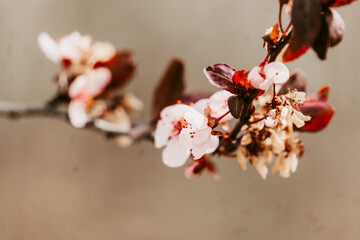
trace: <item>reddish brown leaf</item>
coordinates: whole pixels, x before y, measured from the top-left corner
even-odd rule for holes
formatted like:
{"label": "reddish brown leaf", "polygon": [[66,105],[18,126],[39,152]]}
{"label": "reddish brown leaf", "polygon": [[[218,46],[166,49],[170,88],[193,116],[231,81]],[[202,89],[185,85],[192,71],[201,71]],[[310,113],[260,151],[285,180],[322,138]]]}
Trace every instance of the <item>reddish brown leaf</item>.
{"label": "reddish brown leaf", "polygon": [[305,104],[301,106],[300,105],[300,110],[303,114],[307,116],[311,116],[311,120],[307,122],[306,122],[305,126],[300,129],[301,131],[316,132],[322,130],[329,124],[335,112],[334,108],[328,103],[323,101],[311,101],[309,102],[305,102]]}
{"label": "reddish brown leaf", "polygon": [[353,2],[356,0],[323,0],[323,3],[328,6],[331,7],[337,7],[352,3]]}
{"label": "reddish brown leaf", "polygon": [[180,100],[183,95],[185,87],[184,72],[184,65],[181,59],[173,59],[170,63],[161,79],[156,87],[155,87],[153,95],[152,116],[152,125],[155,125],[159,118],[161,110],[167,106],[174,104],[179,100]]}
{"label": "reddish brown leaf", "polygon": [[101,67],[105,67],[109,68],[112,74],[112,78],[111,82],[108,86],[107,88],[110,89],[120,88],[125,86],[133,76],[135,72],[137,61],[134,55],[131,51],[127,50],[121,50],[123,51],[118,51],[116,54],[110,61],[106,62],[97,62],[94,67],[96,68]]}
{"label": "reddish brown leaf", "polygon": [[295,89],[299,91],[306,92],[306,90],[307,80],[305,74],[300,70],[298,70],[292,74],[287,82],[284,83],[278,93],[278,95],[282,95],[286,94],[290,91]]}
{"label": "reddish brown leaf", "polygon": [[186,94],[180,98],[181,102],[185,104],[189,104],[194,103],[201,99],[208,98],[212,95],[212,93],[204,92],[192,92],[194,93]]}
{"label": "reddish brown leaf", "polygon": [[283,61],[286,62],[292,61],[298,58],[302,55],[307,52],[307,51],[310,47],[303,44],[299,38],[297,36],[295,32],[293,32],[289,41],[289,44],[283,55]]}
{"label": "reddish brown leaf", "polygon": [[329,96],[330,90],[330,86],[325,86],[321,88],[317,93],[317,97],[319,101],[327,101]]}
{"label": "reddish brown leaf", "polygon": [[220,64],[215,64],[211,65],[204,69],[204,73],[208,79],[211,84],[216,87],[233,92],[235,87],[232,78],[236,70],[230,66],[226,64],[224,64],[218,63]]}
{"label": "reddish brown leaf", "polygon": [[294,30],[297,34],[298,37],[304,45],[312,45],[319,33],[321,29],[322,25],[321,18],[322,4],[322,0],[294,0],[292,11],[292,19]]}

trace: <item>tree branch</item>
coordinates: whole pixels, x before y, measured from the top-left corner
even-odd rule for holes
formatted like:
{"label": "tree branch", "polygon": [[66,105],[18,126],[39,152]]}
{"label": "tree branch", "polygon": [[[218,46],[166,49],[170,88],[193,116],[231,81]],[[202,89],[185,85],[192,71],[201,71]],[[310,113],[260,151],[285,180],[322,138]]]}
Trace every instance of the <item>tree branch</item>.
{"label": "tree branch", "polygon": [[34,101],[25,103],[17,102],[12,102],[0,101],[0,116],[2,116],[14,119],[22,117],[44,116],[49,117],[59,117],[68,120],[68,116],[66,111],[58,109],[57,107],[55,108],[50,106],[48,102],[38,101]]}

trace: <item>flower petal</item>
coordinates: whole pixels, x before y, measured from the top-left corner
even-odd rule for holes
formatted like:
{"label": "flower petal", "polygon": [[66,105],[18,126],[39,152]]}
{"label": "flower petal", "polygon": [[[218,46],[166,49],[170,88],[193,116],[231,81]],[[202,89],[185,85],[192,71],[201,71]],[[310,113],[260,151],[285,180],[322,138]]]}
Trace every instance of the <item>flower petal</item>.
{"label": "flower petal", "polygon": [[89,79],[87,75],[83,74],[75,78],[75,79],[71,84],[69,89],[68,94],[70,98],[75,98],[77,97],[86,91],[86,88],[89,82]]}
{"label": "flower petal", "polygon": [[87,105],[86,100],[82,99],[75,99],[70,102],[68,109],[68,113],[70,121],[73,126],[77,128],[84,128],[88,120],[87,109]]}
{"label": "flower petal", "polygon": [[102,67],[101,68],[97,68],[97,69],[90,72],[89,77],[89,82],[86,89],[86,94],[94,97],[98,95],[104,91],[104,90],[111,81],[111,72],[108,68]]}
{"label": "flower petal", "polygon": [[219,137],[212,135],[211,134],[210,139],[209,145],[206,152],[206,154],[208,154],[213,153],[217,148],[219,145]]}
{"label": "flower petal", "polygon": [[290,76],[288,68],[282,63],[280,62],[273,62],[266,65],[265,64],[264,71],[265,73],[267,78],[271,79],[271,82],[275,84],[280,84],[284,83],[288,80]]}
{"label": "flower petal", "polygon": [[155,146],[156,148],[160,148],[164,146],[168,143],[169,139],[174,127],[171,125],[167,124],[165,120],[159,120],[154,134]]}
{"label": "flower petal", "polygon": [[185,120],[194,127],[200,129],[204,128],[207,126],[208,120],[204,115],[199,113],[200,112],[194,111],[189,111],[184,114],[184,120]]}
{"label": "flower petal", "polygon": [[[228,98],[235,95],[227,91],[223,90],[224,91],[219,91],[215,93],[209,98],[209,102],[210,112],[211,117],[218,118],[222,116],[229,111],[228,100]],[[233,115],[229,114],[220,120],[220,123],[233,119]]]}
{"label": "flower petal", "polygon": [[254,88],[260,89],[265,91],[272,85],[273,81],[269,78],[266,75],[264,80],[264,76],[260,75],[261,68],[259,67],[255,67],[249,72],[248,79],[250,80],[251,84]]}
{"label": "flower petal", "polygon": [[191,106],[196,110],[196,111],[202,114],[204,114],[204,113],[207,108],[209,104],[209,99],[201,99],[199,100]]}
{"label": "flower petal", "polygon": [[[208,127],[204,129],[184,128],[182,129],[179,136],[181,144],[186,148],[190,149],[197,148],[201,148],[210,141],[210,137],[212,129]],[[206,150],[205,148],[204,153],[206,152],[207,148],[210,145],[206,145]]]}
{"label": "flower petal", "polygon": [[47,58],[56,64],[60,63],[62,57],[61,56],[60,49],[58,43],[48,34],[44,32],[42,32],[38,37],[38,43],[40,47],[40,48]]}
{"label": "flower petal", "polygon": [[[62,57],[70,60],[73,62],[78,62],[81,60],[82,54],[81,52],[80,45],[84,45],[86,44],[81,44],[82,38],[81,34],[78,32],[74,32],[61,38],[59,42],[59,46]],[[90,42],[89,41],[88,46],[89,47],[90,46]]]}
{"label": "flower petal", "polygon": [[178,167],[182,166],[186,162],[190,155],[190,151],[189,149],[185,149],[180,143],[177,137],[172,137],[169,141],[162,153],[163,162],[166,166],[171,167]]}

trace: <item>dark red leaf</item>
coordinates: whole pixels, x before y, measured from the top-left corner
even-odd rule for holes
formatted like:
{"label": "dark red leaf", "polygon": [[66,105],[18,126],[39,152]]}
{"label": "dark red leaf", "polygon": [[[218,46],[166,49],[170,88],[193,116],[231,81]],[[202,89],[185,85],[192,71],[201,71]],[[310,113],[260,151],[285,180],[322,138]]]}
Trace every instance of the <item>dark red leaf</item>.
{"label": "dark red leaf", "polygon": [[315,40],[320,32],[322,25],[321,18],[322,4],[322,0],[294,0],[292,11],[292,19],[294,30],[301,41],[305,45],[312,45]]}
{"label": "dark red leaf", "polygon": [[166,107],[170,105],[174,104],[179,100],[180,100],[183,95],[185,87],[184,72],[184,66],[183,62],[179,59],[173,59],[170,63],[161,79],[156,87],[155,87],[153,95],[152,116],[152,124],[155,125],[159,118],[161,110]]}
{"label": "dark red leaf", "polygon": [[244,98],[242,96],[238,95],[233,95],[235,96],[231,96],[228,100],[228,104],[230,112],[234,118],[238,119],[239,118],[244,106]]}
{"label": "dark red leaf", "polygon": [[233,92],[235,87],[232,78],[236,70],[230,66],[226,64],[213,64],[215,65],[211,65],[204,69],[204,72],[210,83],[216,87]]}
{"label": "dark red leaf", "polygon": [[313,41],[312,47],[317,54],[318,56],[321,60],[325,60],[326,58],[327,51],[330,45],[330,41],[329,24],[331,17],[331,13],[328,9],[325,14],[321,16],[322,26],[320,31],[317,37],[314,42]]}
{"label": "dark red leaf", "polygon": [[110,89],[120,88],[125,86],[133,76],[135,72],[137,61],[134,55],[131,51],[127,50],[121,50],[123,51],[118,51],[116,54],[110,61],[106,62],[97,62],[94,67],[96,68],[101,67],[105,67],[109,68],[112,74],[112,80],[110,84],[109,84],[107,88]]}
{"label": "dark red leaf", "polygon": [[282,95],[286,94],[290,91],[295,89],[299,91],[306,92],[307,79],[304,73],[300,70],[296,70],[290,77],[288,81],[284,83],[278,93],[278,95]]}
{"label": "dark red leaf", "polygon": [[295,32],[293,32],[289,41],[289,44],[283,55],[283,61],[286,62],[292,61],[296,59],[302,55],[307,52],[307,51],[310,47],[303,44],[299,38],[297,36]]}

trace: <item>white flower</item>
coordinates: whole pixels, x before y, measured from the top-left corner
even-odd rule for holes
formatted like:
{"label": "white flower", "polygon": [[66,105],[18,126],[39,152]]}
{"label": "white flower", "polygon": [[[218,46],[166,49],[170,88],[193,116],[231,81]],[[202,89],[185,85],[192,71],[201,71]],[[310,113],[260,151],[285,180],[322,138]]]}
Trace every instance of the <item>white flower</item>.
{"label": "white flower", "polygon": [[273,84],[280,84],[286,82],[289,78],[289,71],[285,65],[283,63],[279,62],[271,62],[273,63],[266,64],[263,69],[259,67],[254,67],[249,73],[248,78],[250,81],[252,86],[258,89],[260,89],[265,91]]}
{"label": "white flower", "polygon": [[158,121],[154,136],[155,144],[155,148],[160,148],[166,146],[162,154],[163,163],[170,167],[178,167],[183,165],[186,161],[190,155],[190,149],[187,149],[182,146],[179,141],[179,134],[182,129],[182,123],[184,116],[186,112],[195,110],[191,107],[183,104],[177,104],[166,107],[162,110],[160,114],[160,120]]}
{"label": "white flower", "polygon": [[194,159],[198,159],[202,157],[205,153],[211,153],[216,150],[219,143],[219,138],[215,136],[211,135],[212,128],[208,126],[208,118],[196,111],[190,111],[185,113],[184,117],[183,126],[179,136],[180,142],[185,148],[190,149]]}
{"label": "white flower", "polygon": [[160,120],[158,121],[154,136],[155,140],[155,147],[158,148],[166,146],[163,152],[163,160],[164,164],[170,167],[178,167],[184,164],[192,152],[194,159],[199,159],[205,154],[215,151],[219,143],[219,138],[211,135],[212,128],[208,126],[208,119],[192,107],[182,104],[177,104],[164,108],[160,114]]}

